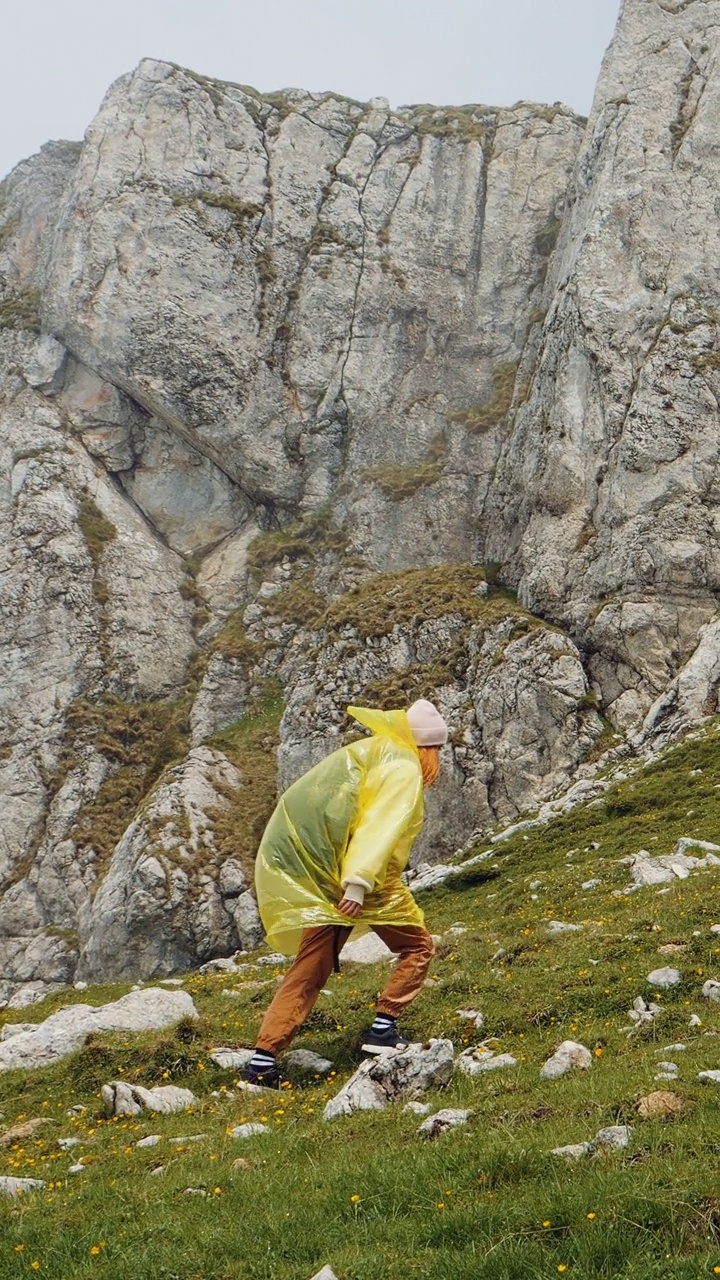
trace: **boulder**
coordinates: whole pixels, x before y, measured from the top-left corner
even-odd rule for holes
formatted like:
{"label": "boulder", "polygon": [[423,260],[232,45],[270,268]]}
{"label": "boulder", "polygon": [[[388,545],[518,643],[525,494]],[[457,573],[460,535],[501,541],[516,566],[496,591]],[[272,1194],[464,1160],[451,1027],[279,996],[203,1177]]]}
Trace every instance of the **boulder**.
{"label": "boulder", "polygon": [[647,976],[647,983],[653,986],[665,990],[670,989],[679,984],[682,980],[682,976],[679,970],[672,967],[667,966],[651,971]]}
{"label": "boulder", "polygon": [[142,1114],[144,1110],[161,1114],[170,1114],[188,1109],[198,1101],[190,1090],[170,1085],[157,1087],[150,1089],[124,1081],[115,1081],[101,1087],[101,1093],[106,1115],[127,1115],[136,1116]]}
{"label": "boulder", "polygon": [[541,1069],[540,1074],[542,1079],[557,1079],[563,1076],[573,1069],[589,1069],[592,1065],[592,1054],[588,1049],[579,1043],[567,1040],[561,1043],[554,1053],[545,1063]]}
{"label": "boulder", "polygon": [[433,1139],[442,1135],[452,1128],[459,1127],[465,1125],[469,1117],[473,1114],[471,1110],[463,1109],[445,1108],[431,1115],[419,1126],[417,1133],[422,1136]]}
{"label": "boulder", "polygon": [[32,1031],[26,1031],[0,1044],[0,1071],[18,1068],[29,1069],[49,1065],[82,1046],[90,1033],[121,1031],[127,1032],[155,1030],[170,1026],[187,1017],[197,1018],[197,1011],[190,995],[184,991],[170,991],[153,987],[132,992],[117,1001],[98,1007],[82,1004],[70,1005],[47,1018]]}
{"label": "boulder", "polygon": [[713,1003],[720,1003],[720,981],[712,979],[708,979],[703,985],[702,992],[702,996],[709,1001]]}
{"label": "boulder", "polygon": [[401,1050],[385,1052],[373,1059],[366,1060],[325,1108],[323,1118],[327,1121],[352,1114],[359,1110],[383,1110],[392,1103],[416,1098],[428,1090],[444,1087],[452,1077],[454,1066],[454,1049],[451,1041],[444,1039],[433,1039],[426,1045],[412,1044]]}

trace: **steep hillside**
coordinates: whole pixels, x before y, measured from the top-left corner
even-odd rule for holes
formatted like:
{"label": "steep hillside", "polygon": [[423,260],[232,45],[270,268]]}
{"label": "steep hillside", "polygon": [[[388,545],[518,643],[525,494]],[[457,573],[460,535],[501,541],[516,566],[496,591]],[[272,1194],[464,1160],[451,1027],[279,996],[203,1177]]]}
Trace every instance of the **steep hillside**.
{"label": "steep hillside", "polygon": [[[471,1109],[467,1124],[430,1142],[415,1133],[422,1119],[396,1106],[326,1122],[322,1108],[355,1067],[361,1031],[369,1020],[383,967],[344,963],[296,1044],[331,1058],[334,1072],[326,1081],[289,1070],[294,1086],[259,1098],[236,1093],[233,1071],[221,1070],[210,1056],[216,1045],[249,1045],[280,969],[258,965],[237,973],[188,973],[182,980],[201,1017],[159,1034],[94,1034],[86,1046],[51,1068],[0,1073],[0,1175],[44,1178],[46,1187],[0,1203],[0,1276],[43,1274],[78,1280],[100,1273],[122,1280],[307,1280],[328,1263],[339,1279],[519,1280],[521,1276],[613,1277],[617,1280],[691,1280],[720,1268],[718,1084],[698,1080],[699,1071],[720,1071],[720,1006],[701,994],[720,973],[717,867],[670,873],[671,881],[625,892],[634,877],[628,861],[644,849],[643,864],[672,854],[679,838],[713,840],[720,817],[719,724],[715,720],[651,762],[616,765],[601,797],[488,846],[494,855],[423,897],[429,926],[441,937],[429,984],[406,1022],[411,1035],[451,1037],[457,1051],[480,1043],[516,1058],[516,1064],[469,1078],[457,1070],[448,1087],[426,1095],[431,1107]],[[190,1087],[198,1102],[175,1115],[104,1118],[98,1090],[110,1080]],[[554,1147],[590,1141],[603,1126],[630,1125],[629,1146],[569,1160],[550,1154]],[[566,1038],[586,1046],[592,1065],[559,1079],[541,1079],[540,1066]],[[100,1004],[128,989],[109,986],[50,997],[31,1011],[35,1022],[67,1002]],[[672,1095],[665,1117],[647,1118],[640,1100],[660,1091]],[[647,976],[668,965],[679,970],[678,984],[664,990]],[[5,1143],[3,1132],[37,1118],[35,1132]],[[233,1128],[252,1121],[270,1130],[244,1139],[232,1136]],[[636,1017],[638,996],[651,1011],[647,1020]],[[552,920],[575,926],[575,931],[553,932]],[[486,1018],[479,1032],[469,1017],[479,1011]],[[156,1145],[136,1145],[155,1134]]]}

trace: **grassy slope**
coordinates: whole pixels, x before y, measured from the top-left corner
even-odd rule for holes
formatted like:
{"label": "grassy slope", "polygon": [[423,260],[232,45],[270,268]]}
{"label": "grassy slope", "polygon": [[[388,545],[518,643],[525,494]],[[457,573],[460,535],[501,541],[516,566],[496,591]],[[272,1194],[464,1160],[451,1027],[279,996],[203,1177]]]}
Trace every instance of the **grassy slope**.
{"label": "grassy slope", "polygon": [[[102,1036],[65,1062],[39,1073],[0,1075],[1,1128],[23,1117],[48,1116],[47,1125],[22,1147],[0,1151],[0,1172],[49,1178],[47,1190],[0,1204],[0,1279],[36,1274],[78,1280],[100,1273],[113,1280],[304,1280],[329,1261],[341,1280],[509,1280],[558,1276],[692,1280],[720,1269],[720,1091],[697,1081],[697,1070],[720,1067],[720,1009],[699,998],[706,977],[720,975],[720,938],[708,930],[720,916],[717,872],[699,872],[664,895],[651,888],[623,898],[611,894],[629,881],[618,859],[641,848],[668,853],[679,835],[720,836],[719,726],[713,723],[611,791],[605,800],[508,842],[475,880],[426,895],[427,923],[438,934],[459,919],[469,931],[442,944],[434,970],[438,983],[423,992],[405,1023],[411,1034],[451,1034],[458,1046],[471,1041],[455,1010],[474,1006],[486,1013],[486,1033],[521,1060],[520,1068],[471,1080],[459,1076],[432,1104],[473,1107],[471,1124],[431,1144],[414,1137],[418,1119],[394,1109],[324,1125],[319,1115],[332,1086],[316,1083],[266,1099],[208,1097],[233,1079],[208,1060],[213,1044],[249,1044],[273,986],[244,989],[239,978],[187,977],[202,1018],[197,1029],[140,1037]],[[349,966],[333,978],[298,1043],[333,1056],[340,1078],[350,1072],[382,971]],[[107,1122],[98,1117],[100,1084],[122,1073],[150,1085],[167,1079],[191,1086],[201,1099],[190,1115]],[[642,1121],[635,1114],[636,1099],[653,1088],[659,1048],[679,1039],[689,1046],[678,1060],[685,1113],[672,1122]],[[628,1121],[636,1128],[630,1150],[568,1167],[546,1155],[552,1146],[590,1138],[601,1125]],[[651,969],[670,962],[682,970],[683,984],[657,999],[665,1009],[653,1028],[629,1041],[623,1032],[633,997],[653,994],[645,979]],[[538,1068],[561,1039],[576,1038],[597,1051],[592,1069],[555,1082],[540,1081]],[[69,999],[100,1003],[127,990],[107,987],[53,997],[30,1012],[38,1020]],[[208,1136],[196,1145],[136,1150],[133,1142],[145,1134]],[[233,1123],[266,1117],[273,1133],[239,1143],[225,1132]],[[583,932],[551,940],[543,922],[552,918],[585,923]],[[65,1156],[55,1140],[75,1133],[85,1145]],[[85,1115],[71,1123],[64,1110],[77,1101],[88,1105]],[[86,1158],[86,1172],[67,1176],[78,1151]],[[677,955],[658,955],[660,944],[686,945]],[[593,875],[603,883],[589,892],[579,886]],[[207,1197],[186,1196],[186,1187],[206,1188]],[[702,1016],[703,1026],[689,1030],[691,1011]],[[543,882],[532,902],[529,881]],[[240,1155],[251,1167],[231,1168]],[[163,1176],[147,1176],[162,1161]]]}

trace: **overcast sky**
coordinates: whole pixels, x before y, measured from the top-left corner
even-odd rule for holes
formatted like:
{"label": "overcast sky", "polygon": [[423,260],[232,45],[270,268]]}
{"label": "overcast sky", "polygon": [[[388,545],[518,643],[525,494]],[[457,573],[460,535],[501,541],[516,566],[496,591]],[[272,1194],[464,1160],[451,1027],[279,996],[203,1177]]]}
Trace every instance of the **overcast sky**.
{"label": "overcast sky", "polygon": [[355,98],[388,97],[393,106],[415,103],[509,105],[522,98],[545,102],[562,101],[587,115],[601,61],[614,27],[621,0],[88,0],[17,0],[3,5],[0,56],[0,176],[50,138],[81,139],[111,81],[147,56],[170,60],[211,76],[252,85],[264,92],[292,86],[318,91],[332,89]]}

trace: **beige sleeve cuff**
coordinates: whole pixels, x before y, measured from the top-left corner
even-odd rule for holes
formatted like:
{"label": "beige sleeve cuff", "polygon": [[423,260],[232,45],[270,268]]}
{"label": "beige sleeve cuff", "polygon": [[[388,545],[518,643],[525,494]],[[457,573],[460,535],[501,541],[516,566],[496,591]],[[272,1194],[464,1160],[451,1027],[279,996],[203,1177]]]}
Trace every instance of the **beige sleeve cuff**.
{"label": "beige sleeve cuff", "polygon": [[372,885],[358,877],[351,877],[342,882],[342,886],[345,899],[363,905],[366,892],[371,891]]}

